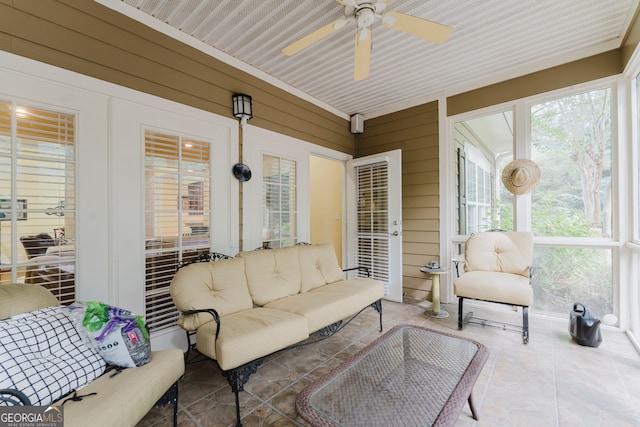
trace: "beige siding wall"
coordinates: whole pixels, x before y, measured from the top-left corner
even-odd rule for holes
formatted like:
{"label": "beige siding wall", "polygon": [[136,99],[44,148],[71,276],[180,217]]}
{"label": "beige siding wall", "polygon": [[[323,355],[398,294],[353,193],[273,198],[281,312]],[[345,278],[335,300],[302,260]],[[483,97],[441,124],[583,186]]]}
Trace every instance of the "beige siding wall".
{"label": "beige siding wall", "polygon": [[349,154],[354,154],[354,140],[349,131],[349,121],[221,62],[192,47],[186,45],[90,0],[0,0],[0,49],[19,55],[198,108],[231,118],[231,97],[234,92],[245,93],[253,96],[254,116],[250,124]]}
{"label": "beige siding wall", "polygon": [[530,96],[587,82],[621,73],[624,68],[622,61],[622,48],[611,51],[558,66],[467,92],[447,98],[447,116],[450,116]]}
{"label": "beige siding wall", "polygon": [[365,134],[360,134],[356,139],[356,153],[359,157],[402,148],[402,198],[403,220],[403,290],[405,295],[423,299],[430,295],[431,280],[418,269],[428,261],[439,259],[439,159],[438,108],[437,102],[431,102],[417,107],[365,121]]}

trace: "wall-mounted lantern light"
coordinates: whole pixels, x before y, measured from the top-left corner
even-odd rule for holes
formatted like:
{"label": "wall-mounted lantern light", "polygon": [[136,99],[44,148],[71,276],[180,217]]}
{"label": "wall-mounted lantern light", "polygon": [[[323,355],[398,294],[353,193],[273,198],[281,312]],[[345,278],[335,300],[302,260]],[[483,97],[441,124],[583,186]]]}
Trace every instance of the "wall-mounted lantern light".
{"label": "wall-mounted lantern light", "polygon": [[243,94],[234,94],[232,98],[233,102],[233,115],[241,120],[241,125],[245,125],[247,121],[252,118],[252,100],[251,96]]}

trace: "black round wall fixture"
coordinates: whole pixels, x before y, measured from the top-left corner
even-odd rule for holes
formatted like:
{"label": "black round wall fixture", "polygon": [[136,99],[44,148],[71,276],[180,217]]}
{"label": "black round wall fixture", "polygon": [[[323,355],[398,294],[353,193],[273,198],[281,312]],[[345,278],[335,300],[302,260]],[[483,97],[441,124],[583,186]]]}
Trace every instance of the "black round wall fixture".
{"label": "black round wall fixture", "polygon": [[245,182],[250,180],[251,176],[251,171],[249,167],[245,164],[243,163],[236,163],[233,167],[232,171],[235,178],[239,180],[241,182]]}

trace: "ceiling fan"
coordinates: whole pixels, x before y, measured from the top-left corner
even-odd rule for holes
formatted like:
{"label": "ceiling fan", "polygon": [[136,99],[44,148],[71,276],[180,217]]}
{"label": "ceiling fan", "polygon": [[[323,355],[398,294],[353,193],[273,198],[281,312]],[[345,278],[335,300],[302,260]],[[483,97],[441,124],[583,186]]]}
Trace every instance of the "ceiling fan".
{"label": "ceiling fan", "polygon": [[448,39],[452,31],[450,27],[420,18],[393,11],[385,12],[386,6],[393,0],[335,0],[343,6],[345,18],[341,18],[312,32],[284,48],[282,51],[284,55],[291,56],[295,54],[335,32],[342,29],[350,22],[355,22],[357,26],[355,41],[354,64],[354,80],[362,80],[368,78],[371,49],[371,26],[376,20],[381,19],[382,24],[386,27],[419,37],[432,42],[440,44]]}

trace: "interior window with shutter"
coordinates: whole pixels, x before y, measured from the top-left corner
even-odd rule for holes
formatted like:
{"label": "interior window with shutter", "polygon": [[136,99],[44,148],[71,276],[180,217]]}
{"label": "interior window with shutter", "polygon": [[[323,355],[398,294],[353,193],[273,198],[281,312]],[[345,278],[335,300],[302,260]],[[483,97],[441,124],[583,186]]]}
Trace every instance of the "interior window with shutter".
{"label": "interior window with shutter", "polygon": [[75,238],[76,152],[75,115],[16,103],[9,100],[0,101],[0,283],[23,282],[46,286],[64,305],[75,301]]}
{"label": "interior window with shutter", "polygon": [[211,180],[210,143],[185,137],[147,129],[145,133],[145,233],[146,267],[145,292],[146,320],[151,330],[156,331],[174,325],[179,315],[169,294],[169,286],[179,264],[191,260],[199,255],[210,251],[211,245],[209,225],[211,220],[210,197]]}
{"label": "interior window with shutter", "polygon": [[464,214],[466,226],[465,234],[473,234],[482,231],[486,231],[492,228],[493,189],[494,182],[492,178],[492,165],[484,156],[481,151],[468,144],[465,147],[465,170],[464,175],[466,179],[465,194],[466,210]]}
{"label": "interior window with shutter", "polygon": [[291,246],[297,244],[297,229],[296,162],[292,160],[269,155],[263,155],[263,248],[277,248]]}

